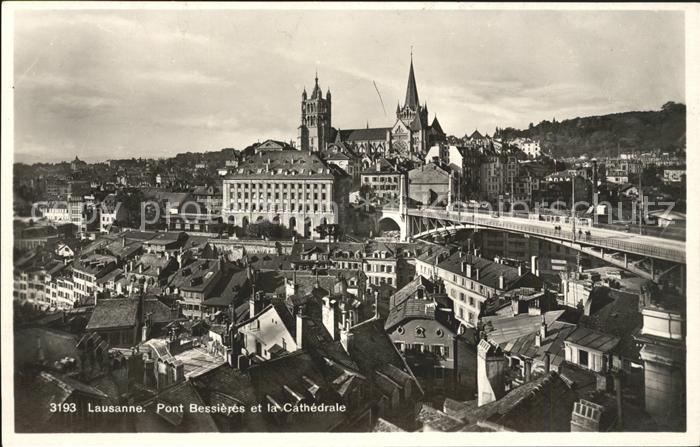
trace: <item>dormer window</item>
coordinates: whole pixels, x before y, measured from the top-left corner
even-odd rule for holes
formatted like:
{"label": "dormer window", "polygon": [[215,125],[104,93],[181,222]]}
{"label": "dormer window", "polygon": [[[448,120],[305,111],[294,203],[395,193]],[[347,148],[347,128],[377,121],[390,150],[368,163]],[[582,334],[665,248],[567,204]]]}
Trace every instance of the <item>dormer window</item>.
{"label": "dormer window", "polygon": [[425,337],[425,330],[423,327],[417,326],[415,332],[417,337]]}

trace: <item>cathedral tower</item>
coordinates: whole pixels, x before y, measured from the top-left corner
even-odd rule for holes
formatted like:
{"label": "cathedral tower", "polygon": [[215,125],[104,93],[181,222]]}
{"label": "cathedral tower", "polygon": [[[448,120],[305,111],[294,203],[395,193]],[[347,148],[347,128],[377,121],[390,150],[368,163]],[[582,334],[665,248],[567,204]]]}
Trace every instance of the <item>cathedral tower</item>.
{"label": "cathedral tower", "polygon": [[323,150],[331,137],[331,94],[329,89],[324,97],[318,83],[318,77],[316,73],[315,85],[310,97],[308,97],[305,88],[302,94],[301,111],[301,123],[298,129],[298,146],[300,150],[309,150],[316,151]]}
{"label": "cathedral tower", "polygon": [[397,119],[398,119],[408,126],[415,119],[417,115],[422,122],[427,122],[427,107],[420,105],[413,65],[412,54],[411,59],[405,99],[403,107],[397,107]]}

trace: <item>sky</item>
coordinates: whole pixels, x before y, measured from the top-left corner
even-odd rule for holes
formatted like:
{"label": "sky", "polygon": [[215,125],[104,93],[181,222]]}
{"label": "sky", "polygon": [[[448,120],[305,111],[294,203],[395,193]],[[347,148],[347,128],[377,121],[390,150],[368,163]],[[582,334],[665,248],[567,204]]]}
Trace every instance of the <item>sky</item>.
{"label": "sky", "polygon": [[622,11],[414,11],[90,10],[24,10],[15,12],[14,46],[15,162],[51,162],[79,158],[89,161],[131,157],[169,157],[181,152],[216,150],[226,147],[242,149],[256,141],[296,139],[302,90],[312,91],[316,69],[323,92],[330,88],[333,102],[332,125],[337,128],[388,127],[394,125],[396,105],[404,99],[412,47],[420,102],[427,102],[431,121],[436,114],[446,133],[460,136],[477,130],[492,134],[496,126],[524,128],[531,122],[635,110],[657,110],[667,101],[685,102],[684,16],[682,12]]}

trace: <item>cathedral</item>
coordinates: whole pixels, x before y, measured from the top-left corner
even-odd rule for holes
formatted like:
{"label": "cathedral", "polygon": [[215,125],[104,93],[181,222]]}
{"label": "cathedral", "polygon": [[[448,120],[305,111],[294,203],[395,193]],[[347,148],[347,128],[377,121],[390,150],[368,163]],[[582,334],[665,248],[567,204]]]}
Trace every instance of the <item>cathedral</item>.
{"label": "cathedral", "polygon": [[412,160],[417,161],[422,160],[430,147],[437,142],[445,141],[446,137],[436,117],[429,123],[427,104],[420,104],[412,57],[409,72],[404,105],[397,104],[395,124],[391,127],[348,129],[336,129],[331,126],[331,94],[329,89],[324,98],[316,76],[314,90],[309,98],[305,88],[302,94],[301,111],[301,124],[298,129],[297,147],[303,150],[322,151],[332,144],[345,146],[353,150],[356,154],[373,158],[380,156],[390,159]]}

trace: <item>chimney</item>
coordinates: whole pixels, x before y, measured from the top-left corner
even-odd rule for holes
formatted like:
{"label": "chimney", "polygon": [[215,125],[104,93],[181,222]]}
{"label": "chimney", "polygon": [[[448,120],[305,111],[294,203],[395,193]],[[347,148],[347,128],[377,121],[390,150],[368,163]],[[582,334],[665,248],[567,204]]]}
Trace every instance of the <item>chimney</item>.
{"label": "chimney", "polygon": [[379,317],[378,300],[378,291],[375,290],[374,293],[374,308],[375,312],[374,313],[374,317],[377,318]]}
{"label": "chimney", "polygon": [[527,357],[524,361],[524,380],[527,384],[531,379],[532,364],[532,360],[528,358]]}
{"label": "chimney", "polygon": [[126,245],[126,238],[124,235],[122,238],[122,247],[125,247]]}
{"label": "chimney", "polygon": [[539,276],[538,261],[538,256],[532,256],[531,259],[531,273],[534,275]]}
{"label": "chimney", "polygon": [[504,290],[505,288],[505,279],[503,274],[502,272],[499,276],[499,288],[500,290]]}
{"label": "chimney", "polygon": [[296,315],[296,326],[295,341],[298,349],[303,349],[303,329],[304,323],[303,306],[301,306]]}
{"label": "chimney", "polygon": [[151,388],[156,386],[155,369],[155,363],[153,359],[149,356],[144,362],[144,368],[143,385],[147,388]]}
{"label": "chimney", "polygon": [[340,335],[341,343],[345,351],[349,353],[349,349],[352,344],[353,339],[353,335],[349,328],[349,325],[346,325],[344,329],[341,331]]}
{"label": "chimney", "polygon": [[139,273],[143,273],[143,264],[139,264],[139,269],[138,267]]}
{"label": "chimney", "polygon": [[335,301],[331,301],[330,298],[327,296],[323,298],[322,315],[322,319],[324,326],[333,339],[334,340],[338,340],[338,326],[336,322],[335,305]]}
{"label": "chimney", "polygon": [[545,374],[549,373],[550,371],[551,366],[550,364],[551,362],[550,357],[550,353],[549,351],[545,351],[544,354],[544,370]]}
{"label": "chimney", "polygon": [[481,406],[499,399],[505,394],[505,373],[507,365],[506,359],[500,347],[484,339],[479,342],[477,349],[477,392],[478,406]]}
{"label": "chimney", "polygon": [[511,309],[514,317],[515,316],[519,315],[519,297],[515,294],[511,299]]}
{"label": "chimney", "polygon": [[545,314],[541,315],[541,321],[540,330],[539,332],[542,339],[546,338],[548,334],[548,330],[545,318]]}
{"label": "chimney", "polygon": [[615,371],[613,374],[614,384],[616,396],[617,416],[617,425],[618,429],[622,430],[624,422],[623,415],[622,389],[622,371]]}
{"label": "chimney", "polygon": [[478,268],[474,268],[474,276],[475,280],[479,281],[480,279],[480,269]]}
{"label": "chimney", "polygon": [[248,357],[242,354],[239,354],[237,358],[237,363],[238,369],[242,371],[248,368],[249,364],[249,360]]}
{"label": "chimney", "polygon": [[519,263],[517,268],[518,274],[519,277],[523,275],[524,275],[524,267],[522,263]]}
{"label": "chimney", "polygon": [[249,308],[250,318],[252,318],[259,313],[262,309],[262,300],[259,292],[253,291],[249,299]]}

